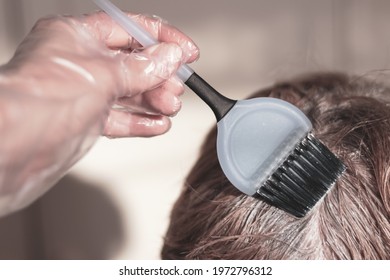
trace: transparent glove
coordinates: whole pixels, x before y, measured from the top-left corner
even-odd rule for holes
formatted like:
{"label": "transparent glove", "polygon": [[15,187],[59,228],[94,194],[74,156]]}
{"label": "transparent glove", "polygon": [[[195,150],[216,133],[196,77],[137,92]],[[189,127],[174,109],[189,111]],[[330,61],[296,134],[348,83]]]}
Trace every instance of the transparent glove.
{"label": "transparent glove", "polygon": [[18,48],[10,62],[0,68],[0,215],[4,215],[28,205],[46,191],[82,156],[88,151],[100,134],[113,138],[138,136],[147,137],[165,133],[170,127],[170,116],[174,116],[182,106],[178,97],[184,92],[184,86],[175,76],[175,72],[181,64],[192,62],[198,58],[198,48],[189,38],[173,27],[155,18],[150,18],[140,15],[130,15],[159,39],[160,44],[144,49],[103,12],[77,18],[71,17],[57,17],[40,20]]}

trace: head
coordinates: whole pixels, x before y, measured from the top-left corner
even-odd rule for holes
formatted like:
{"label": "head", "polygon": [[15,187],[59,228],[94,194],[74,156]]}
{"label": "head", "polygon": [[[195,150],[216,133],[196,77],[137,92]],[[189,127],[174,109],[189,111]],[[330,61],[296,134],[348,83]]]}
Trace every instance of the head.
{"label": "head", "polygon": [[390,89],[378,82],[364,78],[329,73],[312,75],[282,83],[256,93],[252,97],[271,97],[283,99],[299,107],[313,123],[313,134],[347,165],[346,171],[321,201],[303,218],[297,218],[258,199],[243,194],[230,184],[224,175],[219,165],[216,152],[216,127],[209,133],[201,150],[200,156],[187,178],[182,192],[175,204],[172,213],[162,252],[162,259],[390,259]]}

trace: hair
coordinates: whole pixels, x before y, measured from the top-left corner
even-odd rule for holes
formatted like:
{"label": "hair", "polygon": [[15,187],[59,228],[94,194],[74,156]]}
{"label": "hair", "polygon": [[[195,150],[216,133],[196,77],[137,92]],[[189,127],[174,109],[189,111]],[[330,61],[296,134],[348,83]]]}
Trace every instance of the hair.
{"label": "hair", "polygon": [[390,259],[390,90],[385,84],[363,77],[355,77],[337,73],[319,73],[303,77],[287,82],[279,83],[272,87],[255,93],[252,97],[270,97],[279,98],[294,104],[303,111],[313,124],[313,133],[336,155],[348,166],[346,171],[321,201],[304,218],[296,218],[258,199],[246,195],[237,190],[225,177],[218,162],[215,145],[217,132],[215,126],[209,133],[201,150],[200,156],[187,178],[185,186],[172,211],[170,224],[166,234],[162,251],[162,259]]}

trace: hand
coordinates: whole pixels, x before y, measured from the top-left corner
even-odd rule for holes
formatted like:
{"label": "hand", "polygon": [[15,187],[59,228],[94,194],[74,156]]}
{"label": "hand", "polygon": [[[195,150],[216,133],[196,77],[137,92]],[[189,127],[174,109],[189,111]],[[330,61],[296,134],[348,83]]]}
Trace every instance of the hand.
{"label": "hand", "polygon": [[0,129],[2,137],[0,149],[3,158],[0,165],[0,212],[12,211],[28,204],[54,184],[91,146],[99,135],[114,137],[142,136],[147,137],[165,133],[170,127],[170,117],[177,113],[181,105],[178,97],[184,92],[184,84],[175,77],[175,72],[181,64],[192,62],[198,58],[199,50],[190,39],[173,27],[166,24],[160,20],[139,15],[130,15],[163,43],[144,49],[104,13],[96,13],[82,18],[68,17],[57,17],[40,20],[17,49],[15,55],[9,63],[0,68]]}
{"label": "hand", "polygon": [[[168,116],[176,115],[181,105],[178,98],[184,91],[184,86],[173,74],[182,63],[189,63],[198,58],[199,51],[193,42],[186,36],[173,27],[163,23],[161,20],[140,15],[131,16],[164,43],[142,50],[140,45],[104,13],[97,13],[83,18],[61,17],[40,20],[18,49],[14,58],[7,67],[17,69],[22,77],[21,84],[31,80],[29,87],[51,99],[68,100],[84,99],[86,109],[80,119],[85,120],[102,116],[102,110],[108,110],[109,114],[103,134],[112,137],[139,136],[150,136],[162,134],[170,128],[170,120]],[[115,103],[122,106],[122,110],[112,110],[111,106]]]}

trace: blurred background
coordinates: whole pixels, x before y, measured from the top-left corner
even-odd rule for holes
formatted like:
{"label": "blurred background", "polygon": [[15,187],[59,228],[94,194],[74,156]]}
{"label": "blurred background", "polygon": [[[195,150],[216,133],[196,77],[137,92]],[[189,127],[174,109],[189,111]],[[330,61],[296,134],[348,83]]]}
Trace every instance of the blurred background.
{"label": "blurred background", "polygon": [[[183,97],[183,109],[174,120],[170,133],[160,137],[149,139],[126,139],[116,140],[100,139],[87,156],[74,166],[67,176],[42,198],[27,209],[0,220],[0,259],[158,259],[163,239],[169,220],[170,210],[184,183],[186,175],[197,158],[198,151],[205,135],[215,121],[212,111],[188,90]],[[390,0],[346,0],[334,1],[292,0],[191,0],[113,0],[123,10],[160,16],[192,37],[201,49],[201,59],[193,65],[194,69],[222,93],[231,98],[243,98],[257,90],[278,81],[312,71],[345,71],[356,74],[363,74],[373,70],[389,68],[390,58]],[[75,15],[92,12],[97,9],[90,0],[0,0],[0,64],[6,63],[12,56],[16,47],[40,17],[57,14],[70,14]]]}

